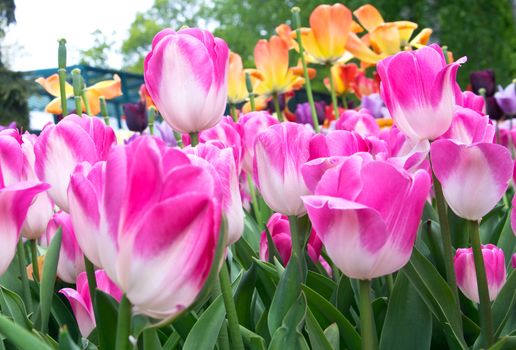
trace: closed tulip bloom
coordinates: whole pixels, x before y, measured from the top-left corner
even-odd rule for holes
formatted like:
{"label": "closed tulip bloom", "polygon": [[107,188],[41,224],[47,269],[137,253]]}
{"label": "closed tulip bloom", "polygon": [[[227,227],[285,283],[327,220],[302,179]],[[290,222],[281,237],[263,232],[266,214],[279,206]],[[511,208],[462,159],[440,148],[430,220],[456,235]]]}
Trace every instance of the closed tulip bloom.
{"label": "closed tulip bloom", "polygon": [[[506,272],[504,255],[503,250],[491,244],[481,245],[482,254],[484,262],[486,273],[489,296],[490,301],[494,301],[505,283],[506,279]],[[454,267],[457,278],[457,284],[464,295],[475,303],[479,303],[479,299],[477,281],[474,260],[473,252],[472,248],[462,248],[457,250],[454,259]]]}
{"label": "closed tulip bloom", "polygon": [[299,124],[288,122],[270,127],[256,137],[254,149],[255,155],[253,173],[254,180],[268,206],[275,211],[288,216],[302,216],[307,212],[300,197],[309,193],[301,173],[301,167],[309,158],[309,144],[314,132]]}
{"label": "closed tulip bloom", "polygon": [[470,74],[470,81],[472,89],[475,94],[480,94],[480,89],[485,89],[485,96],[489,97],[494,95],[496,87],[495,78],[495,72],[491,69],[484,69],[486,70],[475,71]]}
{"label": "closed tulip bloom", "polygon": [[503,111],[506,116],[516,116],[516,83],[514,82],[505,87],[505,89],[500,86],[494,96],[499,106]]}
{"label": "closed tulip bloom", "polygon": [[137,103],[127,103],[122,105],[124,113],[127,126],[129,130],[137,132],[141,132],[146,129],[148,124],[146,107],[145,103],[141,101]]}
{"label": "closed tulip bloom", "polygon": [[59,229],[62,229],[62,241],[58,264],[57,271],[58,277],[65,282],[70,283],[74,283],[77,277],[81,272],[85,271],[84,256],[78,244],[69,214],[61,211],[55,214],[48,224],[46,233],[42,238],[44,245],[48,246]]}
{"label": "closed tulip bloom", "polygon": [[255,139],[257,135],[266,130],[269,126],[274,125],[279,123],[277,119],[273,118],[268,112],[262,111],[257,112],[249,112],[241,117],[238,122],[241,126],[242,150],[243,154],[242,167],[248,174],[252,174],[253,170],[254,146]]}
{"label": "closed tulip bloom", "polygon": [[[310,103],[306,102],[305,103],[301,103],[296,106],[295,115],[297,123],[304,124],[308,124],[313,125],[313,122]],[[318,101],[314,103],[316,111],[317,118],[320,124],[324,121],[326,104],[324,101]]]}
{"label": "closed tulip bloom", "polygon": [[[358,73],[358,66],[353,63],[348,64],[336,64],[331,67],[331,72],[334,82],[334,86],[336,94],[340,96],[347,93],[353,93],[356,83],[355,79]],[[327,89],[331,92],[331,88],[329,78],[325,78],[324,83]]]}
{"label": "closed tulip bloom", "polygon": [[[142,135],[126,145],[113,147],[104,166],[95,166],[89,171],[79,169],[73,174],[69,190],[70,212],[78,241],[86,256],[97,265],[96,258],[99,264],[127,296],[137,312],[158,319],[168,319],[180,313],[194,301],[204,284],[214,261],[218,241],[221,215],[221,199],[216,187],[216,180],[210,171],[200,165],[193,165],[187,155],[176,149],[169,148],[160,139]],[[95,242],[96,246],[83,246],[87,240]]]}
{"label": "closed tulip bloom", "polygon": [[375,161],[370,155],[363,153],[348,157],[337,166],[329,169],[325,172],[315,189],[315,194],[303,197],[309,218],[330,257],[337,267],[348,277],[360,279],[370,279],[392,273],[403,267],[408,261],[411,255],[423,209],[430,187],[430,179],[427,171],[418,171],[412,174],[401,168],[385,161]]}
{"label": "closed tulip bloom", "polygon": [[462,95],[456,81],[456,75],[458,68],[467,59],[463,58],[451,64],[446,64],[441,48],[436,44],[413,51],[404,51],[383,60],[378,65],[378,72],[381,78],[381,87],[382,97],[397,127],[409,137],[420,140],[425,139],[434,140],[448,130],[452,120],[455,104],[461,104]]}
{"label": "closed tulip bloom", "polygon": [[[89,287],[87,277],[85,272],[83,272],[77,276],[76,282],[76,289],[70,288],[64,288],[59,291],[62,294],[68,299],[79,328],[81,335],[85,338],[87,338],[96,325],[92,301],[89,291]],[[103,270],[94,271],[97,284],[97,289],[112,296],[115,300],[120,301],[122,297],[122,293],[118,287],[112,282]]]}
{"label": "closed tulip bloom", "polygon": [[78,163],[86,161],[92,164],[105,159],[112,145],[116,144],[116,138],[113,130],[98,118],[80,117],[76,115],[69,115],[55,125],[50,124],[45,127],[35,144],[34,151],[36,156],[35,169],[39,179],[50,184],[49,196],[62,210],[68,211],[67,189],[70,181],[70,177]]}
{"label": "closed tulip bloom", "polygon": [[490,143],[460,144],[448,139],[434,141],[431,145],[430,157],[435,175],[442,185],[444,197],[452,210],[460,217],[471,220],[479,220],[495,207],[505,192],[513,173],[513,163],[510,152],[506,147]]}
{"label": "closed tulip bloom", "polygon": [[223,39],[214,37],[210,32],[194,28],[186,28],[176,32],[171,29],[162,30],[153,39],[151,52],[146,56],[144,64],[144,76],[147,89],[155,104],[166,121],[176,130],[183,133],[197,132],[212,127],[218,123],[223,116],[226,105],[229,49]]}

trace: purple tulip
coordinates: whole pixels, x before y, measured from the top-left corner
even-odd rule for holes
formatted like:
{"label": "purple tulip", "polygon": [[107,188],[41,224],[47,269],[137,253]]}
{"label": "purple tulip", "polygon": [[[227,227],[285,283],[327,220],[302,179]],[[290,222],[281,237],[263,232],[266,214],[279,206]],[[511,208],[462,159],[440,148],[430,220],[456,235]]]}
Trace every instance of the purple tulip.
{"label": "purple tulip", "polygon": [[473,92],[480,95],[479,91],[481,88],[485,89],[485,96],[489,97],[494,95],[495,91],[495,75],[493,69],[487,69],[485,70],[477,71],[470,73],[470,81]]}
{"label": "purple tulip", "polygon": [[124,113],[126,119],[126,123],[129,130],[137,132],[141,132],[147,128],[148,123],[146,110],[145,103],[141,101],[137,103],[128,103],[122,105]]}
{"label": "purple tulip", "polygon": [[504,89],[500,86],[498,88],[498,92],[496,92],[494,96],[498,105],[505,114],[507,116],[512,116],[516,115],[516,84],[514,81]]}
{"label": "purple tulip", "polygon": [[[309,124],[313,125],[313,121],[312,116],[310,104],[308,102],[302,103],[297,105],[295,110],[296,122],[303,124]],[[315,102],[315,107],[318,121],[321,123],[324,121],[325,116],[325,112],[326,102],[322,101]]]}

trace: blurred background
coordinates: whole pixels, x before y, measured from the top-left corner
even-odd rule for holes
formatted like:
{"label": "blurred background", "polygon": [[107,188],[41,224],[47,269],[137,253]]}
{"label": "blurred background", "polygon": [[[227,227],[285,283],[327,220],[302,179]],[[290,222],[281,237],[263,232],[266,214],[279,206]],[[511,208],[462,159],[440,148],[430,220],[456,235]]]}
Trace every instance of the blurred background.
{"label": "blurred background", "polygon": [[[291,6],[301,7],[302,26],[308,26],[308,18],[312,10],[321,3],[333,4],[337,1],[305,0],[138,0],[92,0],[88,1],[72,0],[0,0],[0,126],[15,120],[22,129],[39,129],[54,117],[41,111],[51,98],[40,86],[34,83],[35,78],[55,73],[57,66],[57,39],[67,38],[68,55],[67,66],[80,67],[88,85],[111,77],[115,73],[121,75],[124,95],[110,102],[110,113],[115,116],[120,124],[123,119],[122,103],[138,101],[138,88],[142,82],[143,60],[149,50],[153,36],[162,29],[168,27],[178,29],[184,25],[205,28],[227,41],[231,50],[240,54],[246,67],[253,67],[253,49],[258,39],[270,37],[280,23],[290,24]],[[467,56],[469,61],[459,70],[459,82],[464,89],[468,85],[470,72],[488,68],[494,69],[497,84],[505,86],[516,77],[516,0],[349,0],[342,2],[353,11],[365,3],[373,3],[380,11],[386,21],[407,20],[417,23],[421,29],[427,27],[434,29],[430,41],[446,45],[456,58]],[[326,93],[321,78],[327,74],[322,69],[314,84],[316,92]]]}

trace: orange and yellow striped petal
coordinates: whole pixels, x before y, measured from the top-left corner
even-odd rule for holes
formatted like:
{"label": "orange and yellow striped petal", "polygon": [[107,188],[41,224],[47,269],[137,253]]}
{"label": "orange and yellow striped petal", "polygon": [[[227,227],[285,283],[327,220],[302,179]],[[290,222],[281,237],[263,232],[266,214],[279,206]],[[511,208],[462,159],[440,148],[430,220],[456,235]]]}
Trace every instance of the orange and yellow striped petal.
{"label": "orange and yellow striped petal", "polygon": [[433,31],[432,29],[428,28],[424,28],[410,41],[410,45],[414,47],[419,48],[423,46],[426,46],[428,42]]}
{"label": "orange and yellow striped petal", "polygon": [[412,36],[414,31],[418,26],[416,23],[408,21],[397,21],[393,23],[397,26],[399,32],[399,36],[401,43],[406,45],[409,41]]}
{"label": "orange and yellow striped petal", "polygon": [[367,63],[375,64],[379,61],[385,57],[375,53],[359,38],[354,33],[350,33],[346,45],[346,50],[350,52],[356,58]]}

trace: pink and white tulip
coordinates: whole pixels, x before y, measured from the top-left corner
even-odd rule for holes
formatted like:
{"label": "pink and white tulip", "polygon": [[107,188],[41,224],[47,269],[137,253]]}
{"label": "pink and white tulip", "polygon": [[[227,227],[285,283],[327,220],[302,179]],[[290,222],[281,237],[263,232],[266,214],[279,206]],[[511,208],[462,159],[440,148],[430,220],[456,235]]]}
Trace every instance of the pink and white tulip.
{"label": "pink and white tulip", "polygon": [[365,140],[357,133],[343,130],[336,130],[326,134],[317,134],[312,137],[310,144],[310,159],[314,159],[333,156],[348,156],[360,152],[365,152],[369,151],[369,147]]}
{"label": "pink and white tulip", "polygon": [[509,150],[501,145],[486,143],[476,143],[471,145],[455,143],[451,140],[445,139],[432,142],[430,156],[434,173],[442,186],[444,196],[451,209],[460,217],[471,220],[479,220],[495,207],[502,197],[506,190],[513,173],[514,165]]}
{"label": "pink and white tulip", "polygon": [[166,121],[176,130],[183,133],[198,132],[215,126],[223,116],[226,104],[227,92],[227,80],[229,64],[229,50],[224,40],[214,37],[210,32],[194,28],[186,28],[176,32],[171,29],[164,29],[155,36],[152,42],[152,50],[146,57],[144,63],[144,73],[145,83],[150,96]]}
{"label": "pink and white tulip", "polygon": [[60,228],[62,231],[62,240],[61,247],[57,269],[57,274],[60,279],[68,283],[74,283],[78,275],[85,270],[84,256],[77,242],[74,230],[73,229],[71,219],[69,214],[61,211],[55,214],[51,220],[49,221],[46,233],[42,238],[42,242],[44,246],[49,246],[51,241]]}
{"label": "pink and white tulip", "polygon": [[360,136],[364,137],[373,135],[377,135],[380,131],[380,129],[374,117],[370,113],[367,109],[362,109],[359,111],[349,109],[344,112],[336,122],[335,127],[338,130],[342,130],[353,131],[357,132]]}
{"label": "pink and white tulip", "polygon": [[474,93],[470,91],[464,91],[462,94],[462,101],[461,105],[462,107],[471,109],[483,115],[485,114],[485,102],[484,97],[477,95]]}
{"label": "pink and white tulip", "polygon": [[327,253],[338,268],[348,277],[360,279],[370,279],[392,273],[403,267],[408,261],[411,255],[424,205],[430,189],[430,178],[426,171],[420,170],[412,174],[403,169],[388,162],[373,160],[371,156],[366,154],[358,154],[347,158],[337,166],[327,170],[317,185],[314,195],[304,196],[303,200],[313,227],[326,248]]}
{"label": "pink and white tulip", "polygon": [[101,119],[84,116],[70,115],[61,120],[57,125],[50,124],[45,127],[34,146],[34,151],[36,156],[35,169],[39,179],[48,183],[52,186],[48,192],[52,200],[64,211],[68,211],[67,191],[71,176],[77,164],[84,161],[94,164],[99,161],[105,160],[110,149],[116,142],[115,134],[111,128],[105,125]]}
{"label": "pink and white tulip", "polygon": [[254,149],[255,154],[253,174],[254,180],[268,206],[275,211],[288,216],[301,216],[307,213],[300,196],[310,194],[301,173],[301,166],[310,158],[309,147],[313,132],[300,124],[288,122],[271,126],[256,137]]}
{"label": "pink and white tulip", "polygon": [[470,144],[482,142],[491,143],[493,142],[495,135],[495,127],[491,123],[488,116],[479,113],[472,109],[457,106],[455,110],[452,122],[450,127],[439,139],[450,139],[456,141],[457,143]]}
{"label": "pink and white tulip", "polygon": [[[85,338],[87,338],[96,326],[92,301],[89,291],[89,287],[87,277],[85,272],[83,272],[77,276],[76,283],[76,289],[70,288],[61,289],[59,292],[67,298],[69,302],[77,322],[81,335]],[[122,297],[122,293],[118,287],[112,282],[103,270],[96,270],[95,274],[97,285],[97,289],[112,296],[115,300],[120,301]]]}
{"label": "pink and white tulip", "polygon": [[[213,264],[218,241],[221,215],[220,198],[215,188],[217,181],[209,170],[199,165],[193,165],[187,155],[176,149],[169,148],[159,139],[143,135],[127,145],[114,147],[110,152],[105,165],[94,167],[89,172],[79,169],[72,177],[69,194],[72,221],[79,243],[90,260],[104,269],[108,275],[128,297],[137,312],[159,319],[168,319],[178,314],[193,302],[202,288]],[[96,246],[82,247],[86,239],[96,241]],[[89,255],[88,249],[93,250],[93,256]]]}
{"label": "pink and white tulip", "polygon": [[432,140],[442,135],[450,126],[455,105],[462,103],[462,95],[456,80],[456,75],[459,65],[465,62],[467,58],[462,58],[451,64],[447,64],[441,49],[438,45],[433,44],[414,51],[402,51],[379,62],[377,67],[381,80],[381,91],[382,97],[397,127],[409,137],[418,140]]}
{"label": "pink and white tulip", "polygon": [[[454,267],[457,278],[457,284],[464,295],[475,303],[479,303],[479,298],[474,258],[472,248],[461,248],[456,251],[454,259]],[[504,254],[501,249],[491,244],[481,245],[483,258],[485,267],[490,301],[494,301],[505,283],[506,279],[506,272]]]}

